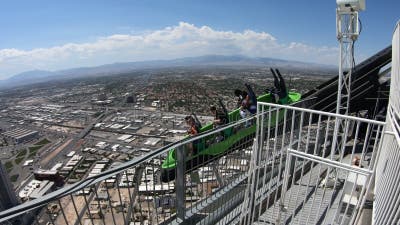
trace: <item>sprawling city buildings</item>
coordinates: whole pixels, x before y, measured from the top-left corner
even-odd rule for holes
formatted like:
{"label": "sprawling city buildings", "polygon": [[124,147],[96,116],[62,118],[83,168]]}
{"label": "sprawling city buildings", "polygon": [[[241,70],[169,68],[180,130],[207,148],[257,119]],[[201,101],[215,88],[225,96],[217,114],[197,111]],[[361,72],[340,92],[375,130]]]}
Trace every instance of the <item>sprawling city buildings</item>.
{"label": "sprawling city buildings", "polygon": [[[265,88],[272,85],[272,76],[266,74],[266,69],[245,71],[241,70],[216,71],[204,70],[178,70],[158,71],[149,75],[144,70],[143,75],[102,77],[95,80],[73,80],[62,83],[47,83],[0,92],[0,158],[4,166],[1,175],[5,188],[2,193],[2,207],[10,207],[18,203],[39,198],[63,186],[76,183],[86,178],[95,177],[104,171],[117,167],[123,163],[140,157],[164,146],[182,139],[187,135],[187,125],[184,121],[185,116],[195,113],[202,124],[212,123],[213,116],[209,110],[211,105],[232,109],[236,107],[236,100],[233,94],[234,88],[245,89],[244,83],[250,83],[259,95],[265,92]],[[119,176],[113,176],[105,180],[96,193],[95,200],[112,199],[114,208],[124,212],[128,206],[126,202],[131,188],[138,184],[137,190],[140,195],[150,198],[150,194],[158,193],[162,196],[151,200],[155,205],[149,208],[149,212],[158,208],[163,209],[161,214],[170,215],[176,206],[175,196],[171,191],[175,190],[174,184],[161,182],[160,171],[154,168],[160,167],[162,159],[150,161],[141,171],[132,169]],[[211,167],[203,167],[195,180],[186,180],[191,189],[189,194],[193,202],[211,192],[218,186]],[[329,78],[328,76],[308,76],[290,72],[288,83],[292,89],[306,90]],[[250,154],[246,154],[234,160],[227,159],[227,169],[221,170],[227,177],[235,171],[244,171],[248,170]],[[88,217],[92,219],[99,218],[110,220],[110,213],[104,214],[94,202],[89,202],[90,207]],[[67,208],[72,207],[71,201],[77,204],[84,204],[82,197],[94,193],[89,189],[84,188],[70,201],[60,202]],[[110,190],[114,187],[118,187],[120,192],[110,191],[100,191],[103,186]],[[201,187],[195,184],[201,181],[205,186]],[[50,207],[47,212],[58,211]],[[136,215],[139,221],[143,221],[140,215]],[[55,222],[62,219],[55,216]],[[227,81],[227,75],[233,78]],[[46,224],[44,219],[40,224]],[[220,99],[223,105],[218,104]]]}

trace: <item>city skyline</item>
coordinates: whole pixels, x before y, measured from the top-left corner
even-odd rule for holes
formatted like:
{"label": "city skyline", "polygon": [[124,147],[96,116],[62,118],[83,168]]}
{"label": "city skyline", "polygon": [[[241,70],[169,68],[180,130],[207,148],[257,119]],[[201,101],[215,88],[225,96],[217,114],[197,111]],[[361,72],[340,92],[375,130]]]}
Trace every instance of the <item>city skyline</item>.
{"label": "city skyline", "polygon": [[[256,1],[231,3],[226,1],[212,2],[186,2],[178,1],[141,3],[124,1],[112,2],[101,1],[80,3],[74,1],[61,3],[45,1],[40,4],[19,1],[5,4],[1,11],[1,19],[2,35],[0,39],[0,79],[5,79],[19,73],[31,70],[56,70],[123,62],[170,59],[214,54],[219,55],[243,55],[251,57],[268,57],[332,65],[336,65],[338,60],[338,45],[335,36],[335,2],[313,1],[306,4],[278,1],[268,2]],[[390,37],[397,19],[396,10],[398,3],[394,1],[377,2],[367,1],[367,9],[359,14],[363,25],[361,36],[356,44],[356,62],[360,61],[390,44]]]}

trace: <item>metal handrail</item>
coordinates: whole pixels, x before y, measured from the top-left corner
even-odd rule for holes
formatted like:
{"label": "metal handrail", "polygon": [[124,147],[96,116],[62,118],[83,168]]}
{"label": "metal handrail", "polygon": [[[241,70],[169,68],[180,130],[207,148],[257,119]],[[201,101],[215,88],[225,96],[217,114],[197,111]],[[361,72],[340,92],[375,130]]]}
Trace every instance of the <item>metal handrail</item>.
{"label": "metal handrail", "polygon": [[[246,201],[242,206],[241,223],[249,224],[259,220],[267,223],[286,224],[296,221],[300,224],[308,224],[311,218],[312,223],[323,223],[322,220],[331,223],[345,224],[344,217],[350,221],[358,221],[364,203],[371,188],[372,179],[375,168],[375,160],[382,134],[384,130],[385,122],[296,107],[269,103],[258,103],[258,111],[264,112],[258,119],[263,122],[258,122],[257,131],[259,140],[252,155],[251,167],[246,192]],[[333,126],[338,120],[347,124],[342,131],[344,136],[349,138],[342,138],[339,142],[348,144],[337,148],[333,145],[338,137]],[[358,195],[354,210],[346,203],[345,197]],[[281,112],[282,120],[271,121],[272,114],[270,109]],[[355,159],[360,156],[363,168],[352,165]],[[371,160],[364,160],[363,156],[368,152],[373,155]],[[356,183],[358,176],[364,177],[365,182]],[[328,183],[332,183],[334,187],[330,190],[327,190]],[[274,171],[277,175],[271,176],[265,175]],[[318,209],[318,213],[312,210],[314,206]],[[270,161],[276,162],[271,165],[266,164]],[[279,125],[279,129],[270,129]],[[373,141],[372,148],[367,147]],[[344,209],[344,214],[339,210]],[[363,126],[367,126],[366,131]]]}
{"label": "metal handrail", "polygon": [[327,116],[343,119],[348,119],[362,122],[369,123],[376,125],[385,125],[385,122],[368,119],[362,118],[357,117],[353,116],[338,114],[333,113],[329,112],[315,110],[303,108],[292,106],[275,104],[271,103],[267,103],[259,102],[258,104],[260,105],[273,107],[276,108],[281,108],[285,109],[301,111],[309,113]]}
{"label": "metal handrail", "polygon": [[[170,150],[184,145],[222,131],[236,126],[239,124],[252,120],[261,115],[261,113],[254,115],[254,116],[231,123],[216,129],[205,132],[193,137],[188,137],[182,140],[170,144],[148,153],[140,157],[135,158],[116,167],[103,172],[97,175],[87,178],[69,186],[64,187],[48,194],[40,198],[29,201],[14,207],[0,212],[0,222],[2,222],[17,217],[17,216],[32,210],[43,206],[51,202],[93,185],[119,174],[127,169],[141,165],[146,162],[168,152]],[[264,112],[271,111],[271,112],[282,109],[296,110],[300,110],[311,113],[345,119],[350,119],[363,122],[367,122],[372,124],[381,125],[386,124],[383,122],[349,116],[339,115],[332,113],[319,111],[291,106],[281,105],[269,103],[258,103],[258,106],[270,106],[270,109],[265,109]]]}
{"label": "metal handrail", "polygon": [[107,179],[127,169],[138,165],[153,158],[155,156],[162,154],[167,151],[174,146],[178,146],[181,141],[173,143],[156,150],[136,159],[126,162],[116,167],[103,172],[95,176],[89,177],[74,184],[60,189],[50,193],[40,198],[29,201],[22,204],[6,210],[0,212],[0,222],[3,222],[33,209],[40,207],[53,201],[59,199],[86,187]]}
{"label": "metal handrail", "polygon": [[133,159],[118,166],[100,173],[100,174],[90,177],[84,179],[74,184],[60,189],[50,193],[40,198],[29,201],[6,210],[0,212],[0,223],[10,219],[27,212],[45,205],[53,201],[69,195],[75,192],[83,189],[87,187],[105,180],[122,172],[129,168],[137,166],[158,156],[168,152],[168,151],[192,142],[196,140],[201,139],[215,133],[218,133],[224,130],[238,125],[247,121],[253,120],[258,115],[255,115],[250,117],[233,122],[221,127],[207,131],[195,136],[185,138],[185,139],[169,144],[146,154],[140,157]]}

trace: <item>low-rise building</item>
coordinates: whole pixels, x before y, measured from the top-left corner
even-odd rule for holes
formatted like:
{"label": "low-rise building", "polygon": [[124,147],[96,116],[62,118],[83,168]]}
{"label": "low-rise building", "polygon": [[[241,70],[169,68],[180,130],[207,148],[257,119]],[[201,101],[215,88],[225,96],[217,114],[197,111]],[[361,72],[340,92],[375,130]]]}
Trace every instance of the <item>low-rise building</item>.
{"label": "low-rise building", "polygon": [[34,139],[38,137],[40,132],[31,130],[21,128],[17,128],[15,129],[11,130],[3,133],[2,134],[5,138],[10,140],[14,142],[15,143],[21,143],[29,141]]}
{"label": "low-rise building", "polygon": [[26,201],[26,200],[39,198],[41,197],[47,193],[49,193],[54,185],[54,182],[48,181],[43,181],[35,180],[35,179],[30,182],[19,192],[19,196],[21,200]]}

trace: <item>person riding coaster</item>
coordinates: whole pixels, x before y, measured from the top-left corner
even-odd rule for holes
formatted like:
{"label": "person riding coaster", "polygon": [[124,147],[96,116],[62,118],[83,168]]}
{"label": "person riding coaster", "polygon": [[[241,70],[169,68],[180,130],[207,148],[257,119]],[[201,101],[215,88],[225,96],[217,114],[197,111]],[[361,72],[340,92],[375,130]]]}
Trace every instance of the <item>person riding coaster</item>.
{"label": "person riding coaster", "polygon": [[274,78],[274,87],[266,90],[268,91],[265,91],[270,94],[274,103],[276,103],[287,104],[288,100],[288,94],[285,82],[279,70],[277,69],[270,68],[270,70]]}
{"label": "person riding coaster", "polygon": [[[221,108],[222,109],[217,109],[217,107],[213,105],[210,108],[210,110],[214,117],[213,124],[213,128],[218,128],[225,125],[229,123],[229,117],[228,112],[224,104],[223,104],[221,99],[220,98],[218,102]],[[216,135],[215,142],[219,142],[223,140],[224,140],[225,136],[224,132],[220,132],[217,136]]]}
{"label": "person riding coaster", "polygon": [[245,84],[246,88],[247,88],[248,92],[239,90],[237,88],[234,92],[234,93],[238,98],[238,104],[237,104],[240,109],[240,114],[241,118],[246,118],[248,114],[247,112],[248,112],[252,115],[254,115],[256,113],[257,109],[257,98],[253,90],[249,84]]}
{"label": "person riding coaster", "polygon": [[[224,121],[216,127],[215,123],[209,123],[200,127],[200,133],[210,132],[210,134],[198,139],[194,142],[193,155],[184,154],[186,158],[184,159],[185,165],[185,174],[195,170],[207,164],[207,163],[218,159],[224,155],[236,150],[246,148],[252,145],[256,132],[256,125],[253,123],[247,126],[242,126],[239,122],[237,126],[228,125],[241,119],[240,108],[228,112],[220,99],[220,107],[214,109],[221,111],[217,115],[215,111],[214,118],[215,122]],[[274,76],[275,80],[275,87],[273,91],[272,90],[257,98],[249,84],[245,84],[248,91],[246,97],[249,103],[247,111],[253,114],[257,113],[257,102],[271,103],[288,104],[298,102],[301,98],[301,94],[294,92],[286,92],[286,88],[282,77],[278,71]],[[174,180],[177,172],[176,168],[177,164],[176,151],[179,149],[171,148],[161,166],[161,178],[162,182],[168,182]],[[284,114],[284,109],[272,114],[265,123],[269,121],[272,129],[278,123],[274,121],[282,121]],[[213,132],[214,129],[221,129],[221,132]],[[274,98],[273,93],[279,96]]]}
{"label": "person riding coaster", "polygon": [[[201,126],[196,122],[196,117],[191,115],[189,115],[185,117],[185,120],[189,128],[188,128],[187,132],[189,136],[196,136],[200,131]],[[188,155],[192,155],[197,153],[197,149],[196,147],[198,143],[197,140],[188,144],[188,146],[189,150]]]}
{"label": "person riding coaster", "polygon": [[247,89],[249,94],[248,95],[248,110],[253,116],[256,113],[257,109],[257,98],[253,90],[249,84],[245,84],[245,85]]}

